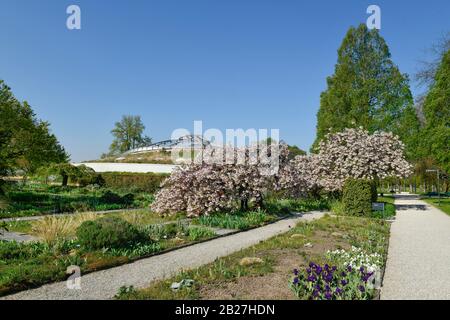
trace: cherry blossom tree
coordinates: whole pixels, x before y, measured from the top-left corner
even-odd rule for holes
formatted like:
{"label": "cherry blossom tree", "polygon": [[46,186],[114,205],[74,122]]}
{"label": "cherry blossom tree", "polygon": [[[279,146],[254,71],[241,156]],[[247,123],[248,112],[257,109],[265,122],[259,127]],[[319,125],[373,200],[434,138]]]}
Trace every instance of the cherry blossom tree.
{"label": "cherry blossom tree", "polygon": [[349,178],[371,179],[372,180],[390,177],[396,177],[400,178],[409,176],[412,172],[412,167],[405,158],[404,153],[404,144],[400,141],[398,137],[391,133],[381,132],[376,132],[370,136],[369,132],[360,128],[356,129],[346,129],[341,132],[332,134],[328,134],[324,140],[320,142],[319,149],[319,153],[315,157],[316,168],[313,170],[320,184],[325,190],[332,191],[341,190],[345,181]]}
{"label": "cherry blossom tree", "polygon": [[266,145],[260,144],[243,148],[227,147],[207,147],[192,164],[185,165],[174,171],[169,178],[164,181],[161,190],[157,193],[155,201],[152,205],[152,210],[159,213],[187,212],[189,216],[207,215],[218,211],[232,211],[236,209],[247,210],[251,201],[258,207],[262,207],[264,196],[272,187],[280,168],[286,164],[288,155],[287,146],[283,143]]}
{"label": "cherry blossom tree", "polygon": [[275,185],[275,189],[279,191],[284,191],[289,196],[297,198],[305,196],[312,192],[317,191],[320,187],[319,181],[317,175],[317,157],[314,155],[300,155],[302,156],[297,156],[282,167]]}

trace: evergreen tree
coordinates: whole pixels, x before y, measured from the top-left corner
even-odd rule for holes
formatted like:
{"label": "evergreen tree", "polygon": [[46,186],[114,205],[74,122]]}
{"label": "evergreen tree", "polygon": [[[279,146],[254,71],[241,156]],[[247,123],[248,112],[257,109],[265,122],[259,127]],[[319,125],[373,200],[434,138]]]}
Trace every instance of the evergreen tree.
{"label": "evergreen tree", "polygon": [[351,27],[347,33],[338,52],[338,58],[334,74],[327,78],[327,90],[321,93],[320,108],[318,112],[317,135],[312,149],[315,150],[320,142],[328,132],[339,132],[345,128],[362,127],[370,132],[379,130],[392,132],[398,135],[407,146],[406,152],[412,158],[416,153],[411,147],[417,144],[417,132],[420,126],[413,104],[413,98],[409,86],[409,80],[407,75],[401,74],[398,68],[392,61],[388,46],[377,30],[369,30],[365,24],[361,24],[358,28]]}

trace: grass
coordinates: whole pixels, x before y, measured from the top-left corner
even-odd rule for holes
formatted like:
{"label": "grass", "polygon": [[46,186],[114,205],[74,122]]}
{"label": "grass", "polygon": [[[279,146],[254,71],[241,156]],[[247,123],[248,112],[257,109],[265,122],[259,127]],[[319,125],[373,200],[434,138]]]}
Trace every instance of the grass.
{"label": "grass", "polygon": [[[124,290],[115,297],[119,299],[220,299],[228,298],[237,299],[284,299],[295,298],[287,288],[294,267],[304,267],[311,261],[322,263],[326,261],[325,253],[329,249],[348,248],[352,245],[357,246],[371,253],[376,252],[385,257],[387,252],[387,241],[389,234],[389,224],[382,220],[351,217],[337,217],[325,216],[324,218],[308,223],[302,222],[285,234],[277,236],[251,247],[225,257],[218,259],[214,262],[198,268],[181,272],[167,280],[155,281],[147,288],[139,290]],[[179,282],[184,279],[194,279],[194,286],[173,291],[170,287],[173,282]],[[261,263],[247,265],[240,262],[251,257],[260,258]],[[315,244],[311,249],[304,246],[308,242]]]}
{"label": "grass", "polygon": [[92,212],[87,213],[82,213],[64,216],[61,217],[51,216],[31,222],[31,234],[35,235],[44,242],[50,244],[62,239],[70,239],[75,237],[76,230],[84,221],[95,220],[101,216]]}
{"label": "grass", "polygon": [[102,188],[49,186],[44,184],[29,184],[24,186],[20,185],[15,186],[7,192],[7,196],[3,202],[5,202],[0,209],[0,218],[21,217],[60,213],[76,212],[97,211],[132,208],[148,207],[153,202],[153,195],[145,193],[127,193],[126,190],[119,192]]}
{"label": "grass", "polygon": [[439,199],[435,198],[423,198],[421,199],[441,210],[447,214],[450,215],[450,198],[441,198],[440,203],[441,201],[441,205],[440,206],[438,205],[439,201]]}

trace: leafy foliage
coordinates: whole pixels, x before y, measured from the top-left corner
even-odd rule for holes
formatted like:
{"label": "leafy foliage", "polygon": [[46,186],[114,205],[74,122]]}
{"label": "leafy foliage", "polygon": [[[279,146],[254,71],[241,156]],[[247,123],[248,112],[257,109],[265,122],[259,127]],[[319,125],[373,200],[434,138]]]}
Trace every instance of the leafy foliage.
{"label": "leafy foliage", "polygon": [[119,153],[123,153],[129,150],[143,146],[151,143],[151,138],[142,135],[145,127],[141,120],[140,116],[124,115],[120,122],[116,122],[114,129],[110,132],[114,135],[114,139],[110,147],[110,152],[113,154]]}
{"label": "leafy foliage", "polygon": [[360,179],[349,179],[344,183],[342,203],[343,203],[345,213],[349,215],[370,217],[372,210],[373,188],[373,184],[371,181]]}
{"label": "leafy foliage", "polygon": [[168,176],[168,174],[150,173],[136,173],[106,172],[100,174],[104,186],[106,187],[118,189],[127,189],[135,191],[141,191],[146,192],[153,193],[159,190],[161,184]]}
{"label": "leafy foliage", "polygon": [[122,219],[115,217],[103,217],[96,220],[86,221],[79,226],[76,232],[78,240],[83,247],[90,249],[115,248],[125,247],[131,244],[144,240],[143,235],[131,224]]}
{"label": "leafy foliage", "polygon": [[18,169],[22,170],[26,175],[34,173],[38,168],[49,163],[64,162],[68,161],[68,155],[60,144],[55,136],[50,131],[48,122],[37,119],[30,105],[26,102],[21,103],[15,98],[10,89],[1,79],[0,82],[0,177]]}
{"label": "leafy foliage", "polygon": [[[338,58],[334,74],[327,78],[327,90],[321,93],[320,108],[318,112],[317,136],[312,150],[317,150],[319,143],[329,132],[339,132],[345,128],[362,127],[370,132],[381,131],[388,131],[397,134],[409,147],[409,139],[415,139],[418,127],[419,122],[415,113],[407,75],[401,74],[398,68],[392,61],[388,46],[377,29],[369,30],[365,24],[361,24],[357,28],[351,27],[347,33],[338,51]],[[413,150],[409,154],[414,155]]]}
{"label": "leafy foliage", "polygon": [[423,130],[421,142],[421,153],[423,157],[431,157],[445,172],[450,173],[450,147],[449,143],[450,139],[450,49],[444,55],[441,63],[435,75],[435,80],[424,102],[423,109],[425,117],[425,129]]}

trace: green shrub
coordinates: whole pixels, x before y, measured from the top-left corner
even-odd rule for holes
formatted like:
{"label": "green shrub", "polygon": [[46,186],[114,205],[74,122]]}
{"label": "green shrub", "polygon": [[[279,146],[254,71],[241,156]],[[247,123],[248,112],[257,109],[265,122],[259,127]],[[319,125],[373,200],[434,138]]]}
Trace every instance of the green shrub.
{"label": "green shrub", "polygon": [[117,217],[103,217],[96,220],[83,222],[78,228],[76,234],[81,245],[85,248],[90,249],[115,248],[125,247],[141,241],[145,241],[144,236],[133,225],[122,219]]}
{"label": "green shrub", "polygon": [[135,191],[140,191],[145,192],[154,193],[159,190],[160,185],[163,180],[168,176],[168,174],[152,173],[133,173],[111,172],[107,172],[105,173],[101,173],[101,178],[103,182],[105,187],[117,189],[127,189]]}
{"label": "green shrub", "polygon": [[373,184],[371,181],[360,179],[350,179],[345,182],[343,190],[343,196],[342,201],[344,208],[345,213],[349,215],[356,216],[365,216],[369,217],[372,212],[372,196]]}
{"label": "green shrub", "polygon": [[120,196],[120,195],[109,190],[106,190],[102,195],[99,200],[103,203],[108,204],[119,204],[128,205],[128,206],[132,204],[134,200],[134,195],[130,193],[125,194],[124,196]]}

